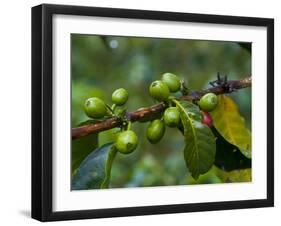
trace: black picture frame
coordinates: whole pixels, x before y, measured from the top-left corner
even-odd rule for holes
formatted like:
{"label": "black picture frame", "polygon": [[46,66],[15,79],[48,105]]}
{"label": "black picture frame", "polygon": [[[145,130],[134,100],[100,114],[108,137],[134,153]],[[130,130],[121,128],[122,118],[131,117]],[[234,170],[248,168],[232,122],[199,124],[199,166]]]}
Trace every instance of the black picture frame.
{"label": "black picture frame", "polygon": [[[274,19],[230,16],[196,14],[170,12],[135,10],[127,9],[105,8],[43,4],[32,8],[32,218],[42,221],[71,220],[76,219],[114,217],[142,215],[175,213],[197,211],[223,210],[248,208],[267,207],[274,206]],[[52,211],[52,204],[53,200],[52,191],[52,113],[53,108],[52,99],[52,88],[53,84],[52,73],[52,19],[54,14],[74,15],[138,19],[190,22],[219,24],[230,25],[242,25],[263,27],[267,27],[267,140],[267,199],[215,202],[187,204],[175,204],[155,206],[150,206],[123,208],[93,209],[95,210],[79,210],[56,212]]]}

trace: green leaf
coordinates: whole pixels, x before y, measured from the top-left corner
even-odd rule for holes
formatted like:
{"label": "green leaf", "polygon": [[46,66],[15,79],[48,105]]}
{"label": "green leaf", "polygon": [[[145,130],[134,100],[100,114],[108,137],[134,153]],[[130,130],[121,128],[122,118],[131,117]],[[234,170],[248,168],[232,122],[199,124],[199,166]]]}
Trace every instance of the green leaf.
{"label": "green leaf", "polygon": [[118,137],[118,133],[120,133],[121,128],[112,128],[114,129],[110,129],[105,131],[99,132],[98,137],[98,142],[100,146],[105,144],[108,143],[116,141],[117,137]]}
{"label": "green leaf", "polygon": [[217,169],[217,173],[218,177],[219,177],[225,182],[231,183],[236,182],[251,182],[252,180],[252,173],[251,169],[234,170],[229,172],[224,171],[219,169]]}
{"label": "green leaf", "polygon": [[72,145],[71,168],[72,175],[74,175],[76,171],[76,170],[82,161],[88,156],[91,151],[95,149],[98,145],[98,135],[96,134],[92,134],[87,136],[73,140],[72,141]]}
{"label": "green leaf", "polygon": [[115,115],[121,118],[122,118],[126,115],[127,107],[126,106],[122,106],[122,107],[117,106],[117,107],[114,112],[115,112]]}
{"label": "green leaf", "polygon": [[186,164],[188,168],[191,173],[193,178],[197,180],[200,174],[203,174],[209,171],[213,164],[215,159],[216,147],[215,142],[215,138],[212,132],[209,127],[201,123],[202,117],[200,111],[197,105],[195,105],[189,102],[179,101],[174,100],[178,109],[180,113],[181,121],[183,125],[184,129],[184,133],[185,141],[186,145],[184,151],[184,156]]}
{"label": "green leaf", "polygon": [[116,154],[116,150],[113,143],[109,143],[100,147],[95,150],[89,155],[87,157],[81,164],[72,180],[72,190],[93,189],[108,188],[110,177],[111,169],[114,158]]}
{"label": "green leaf", "polygon": [[214,126],[217,130],[224,138],[225,140],[239,148],[239,149],[247,158],[251,158],[251,133],[246,127],[244,118],[240,115],[239,110],[236,104],[231,98],[221,94],[218,98],[218,105],[215,110],[211,112],[212,117]]}
{"label": "green leaf", "polygon": [[213,164],[219,168],[226,171],[230,171],[234,170],[241,169],[251,168],[251,159],[247,158],[241,153],[237,147],[231,144],[224,139],[218,132],[214,127],[212,127],[212,131],[216,138],[216,152],[215,163]]}

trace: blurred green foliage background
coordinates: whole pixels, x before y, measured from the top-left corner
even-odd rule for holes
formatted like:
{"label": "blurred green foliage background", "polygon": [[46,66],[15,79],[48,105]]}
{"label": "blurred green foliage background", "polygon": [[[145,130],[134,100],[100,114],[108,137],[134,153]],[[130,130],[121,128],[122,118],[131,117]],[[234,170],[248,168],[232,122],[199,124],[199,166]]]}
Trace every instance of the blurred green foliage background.
{"label": "blurred green foliage background", "polygon": [[[228,75],[230,80],[239,79],[251,75],[251,52],[243,45],[233,42],[190,40],[126,37],[101,36],[72,34],[71,39],[72,106],[72,127],[75,127],[88,119],[83,110],[84,101],[89,97],[98,96],[111,106],[111,94],[116,89],[122,87],[128,90],[130,97],[127,105],[129,111],[155,104],[154,100],[149,95],[148,88],[151,82],[160,78],[163,73],[168,72],[176,74],[187,82],[188,86],[191,90],[200,90],[208,87],[208,83],[216,79],[217,72]],[[194,181],[189,174],[183,158],[184,139],[180,132],[175,129],[167,128],[163,139],[156,145],[150,144],[146,138],[145,133],[148,123],[133,123],[133,130],[139,135],[139,144],[137,150],[129,155],[118,154],[113,164],[111,175],[111,187],[157,186],[202,183],[218,183],[223,182],[221,173],[218,169],[214,168],[205,175],[201,176],[198,181]],[[241,114],[245,117],[247,126],[251,130],[251,89],[243,89],[230,95],[239,106]],[[101,145],[115,140],[117,128],[99,134],[98,140]],[[251,45],[246,43],[247,48]]]}

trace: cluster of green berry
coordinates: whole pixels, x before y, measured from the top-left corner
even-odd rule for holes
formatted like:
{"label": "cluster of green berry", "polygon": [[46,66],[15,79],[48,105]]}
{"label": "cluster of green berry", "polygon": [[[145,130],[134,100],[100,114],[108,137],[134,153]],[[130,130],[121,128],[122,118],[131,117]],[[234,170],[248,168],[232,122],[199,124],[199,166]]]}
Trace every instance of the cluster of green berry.
{"label": "cluster of green berry", "polygon": [[162,80],[157,80],[151,83],[150,87],[149,88],[150,95],[155,99],[159,101],[167,101],[170,95],[170,92],[175,92],[179,91],[181,87],[181,83],[179,77],[174,74],[170,73],[166,73],[162,75]]}
{"label": "cluster of green berry", "polygon": [[88,117],[95,119],[99,119],[103,118],[108,115],[111,115],[113,107],[114,109],[116,105],[119,106],[120,106],[124,105],[127,101],[129,97],[128,91],[123,88],[121,88],[116,90],[112,93],[112,102],[114,103],[112,107],[111,108],[105,104],[105,102],[99,98],[95,97],[90,98],[86,100],[84,106],[84,110]]}
{"label": "cluster of green berry", "polygon": [[[146,136],[150,143],[155,144],[161,140],[164,135],[165,131],[165,125],[172,127],[177,127],[180,123],[180,114],[177,108],[172,106],[167,108],[164,112],[163,118],[162,120],[158,119],[153,120],[148,126],[146,132]],[[151,96],[155,99],[159,101],[168,101],[171,93],[180,91],[181,87],[181,83],[179,77],[174,74],[170,73],[166,73],[162,75],[162,79],[152,82],[149,88],[149,92]]]}
{"label": "cluster of green berry", "polygon": [[[180,113],[177,108],[173,106],[171,101],[174,97],[170,97],[170,93],[173,93],[184,90],[182,84],[179,78],[175,74],[169,73],[162,74],[162,79],[152,82],[149,88],[150,95],[157,101],[163,101],[170,105],[165,110],[162,118],[151,121],[146,130],[146,136],[150,143],[155,144],[161,140],[165,132],[165,126],[172,127],[178,127],[181,122]],[[87,99],[84,106],[84,111],[90,118],[101,119],[107,116],[115,115],[115,110],[116,106],[123,106],[127,102],[129,95],[127,91],[123,88],[119,88],[112,93],[112,100],[113,104],[111,108],[102,100],[100,98],[94,97]],[[130,129],[131,122],[126,121],[124,116],[124,124],[126,128],[118,134],[115,146],[118,151],[124,154],[128,154],[134,151],[138,144],[138,138],[135,132]],[[217,105],[218,100],[216,95],[212,93],[206,93],[198,102],[202,112],[203,123],[209,126],[212,126],[212,120],[210,115],[208,112],[212,111]]]}
{"label": "cluster of green berry", "polygon": [[[84,110],[88,117],[95,119],[99,119],[103,118],[107,116],[112,116],[112,114],[114,114],[115,107],[124,105],[127,101],[129,97],[127,90],[123,88],[119,88],[112,93],[112,99],[113,105],[110,107],[106,105],[104,101],[99,98],[95,97],[90,98],[86,100],[84,106]],[[135,150],[137,146],[138,142],[138,138],[136,134],[127,127],[127,130],[119,133],[117,139],[115,143],[115,146],[119,152],[126,154],[128,154]],[[127,122],[123,123],[127,126],[128,124]]]}
{"label": "cluster of green berry", "polygon": [[[166,109],[163,116],[163,120],[157,119],[151,122],[147,128],[146,134],[147,138],[150,142],[150,143],[154,144],[160,141],[164,135],[165,131],[165,125],[169,127],[178,127],[181,121],[180,117],[180,113],[176,107],[171,106]],[[159,101],[168,101],[170,97],[170,93],[178,92],[185,87],[180,86],[182,84],[179,78],[174,74],[170,73],[166,73],[162,75],[162,79],[152,82],[149,89],[151,96],[155,99]],[[202,113],[202,122],[211,128],[212,124],[212,120],[211,116],[208,112],[214,110],[217,105],[218,101],[217,96],[213,93],[208,93],[202,96],[198,102]]]}

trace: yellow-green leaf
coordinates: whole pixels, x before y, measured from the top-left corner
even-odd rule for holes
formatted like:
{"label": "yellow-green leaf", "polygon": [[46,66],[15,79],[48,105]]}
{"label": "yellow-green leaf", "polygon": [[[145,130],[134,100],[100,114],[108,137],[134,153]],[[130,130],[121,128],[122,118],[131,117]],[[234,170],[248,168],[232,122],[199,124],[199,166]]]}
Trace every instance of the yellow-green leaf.
{"label": "yellow-green leaf", "polygon": [[235,170],[228,172],[221,170],[217,168],[217,175],[225,182],[231,182],[229,183],[236,182],[251,182],[252,180],[252,173],[251,169],[248,168],[248,169]]}
{"label": "yellow-green leaf", "polygon": [[246,156],[247,158],[251,158],[251,133],[246,127],[244,118],[240,115],[238,107],[234,101],[229,97],[221,94],[218,98],[218,105],[215,110],[211,112],[212,117],[214,126],[217,130],[224,138],[226,140],[230,143],[238,147],[242,154]]}
{"label": "yellow-green leaf", "polygon": [[174,100],[178,109],[180,113],[181,120],[184,128],[184,133],[185,141],[186,145],[184,151],[184,156],[186,164],[194,179],[197,180],[200,175],[208,172],[214,163],[216,150],[215,138],[212,132],[208,126],[202,124],[201,120],[201,116],[199,108],[195,105],[189,102],[179,101]]}

